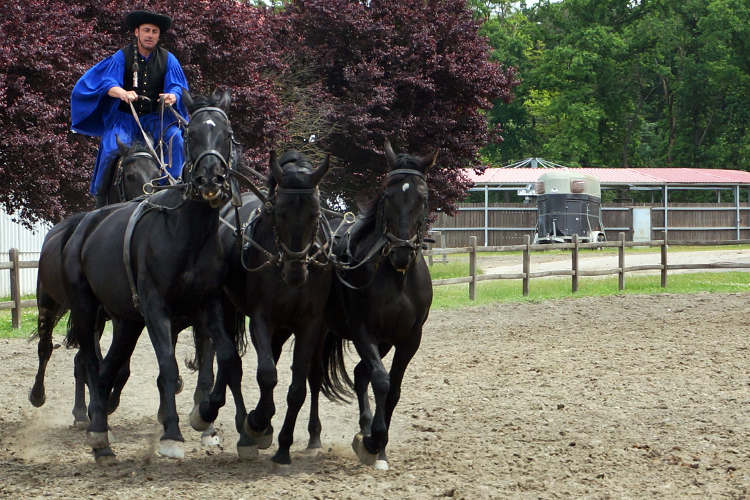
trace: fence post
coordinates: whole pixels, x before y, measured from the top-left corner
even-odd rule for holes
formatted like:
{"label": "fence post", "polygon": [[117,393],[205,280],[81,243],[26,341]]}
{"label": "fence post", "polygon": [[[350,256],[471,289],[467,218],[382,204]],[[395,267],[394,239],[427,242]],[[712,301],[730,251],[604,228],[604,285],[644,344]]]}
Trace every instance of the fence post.
{"label": "fence post", "polygon": [[469,269],[471,280],[469,284],[469,297],[471,301],[475,300],[476,278],[476,265],[477,243],[477,236],[470,236],[470,246],[471,248],[470,252]]}
{"label": "fence post", "polygon": [[12,317],[12,328],[16,329],[20,328],[21,308],[20,281],[19,252],[15,247],[9,250],[9,259],[12,265],[10,272],[10,283],[11,301],[13,302]]}
{"label": "fence post", "polygon": [[668,245],[665,239],[661,246],[661,267],[662,265],[661,274],[661,287],[665,288],[667,284],[667,249]]}
{"label": "fence post", "polygon": [[529,234],[524,236],[525,242],[525,247],[523,251],[522,271],[523,273],[523,296],[528,296],[529,292],[529,280],[530,258],[530,238]]}
{"label": "fence post", "polygon": [[578,253],[579,249],[578,245],[579,245],[578,235],[574,233],[573,240],[574,246],[572,250],[572,292],[574,293],[578,291],[578,271],[579,257]]}
{"label": "fence post", "polygon": [[625,286],[625,270],[624,272],[625,264],[625,233],[620,231],[619,236],[618,259],[618,265],[619,269],[618,276],[618,286],[620,291],[624,290]]}
{"label": "fence post", "polygon": [[[440,247],[444,249],[447,248],[447,236],[445,232],[440,232]],[[443,263],[447,263],[448,261],[447,254],[442,254],[442,257],[441,262]]]}
{"label": "fence post", "polygon": [[[431,254],[429,255],[428,256],[428,264],[431,268],[433,265],[433,255]],[[433,239],[441,233],[432,231],[430,233],[430,237]],[[435,243],[430,243],[430,248],[431,250],[435,248]]]}

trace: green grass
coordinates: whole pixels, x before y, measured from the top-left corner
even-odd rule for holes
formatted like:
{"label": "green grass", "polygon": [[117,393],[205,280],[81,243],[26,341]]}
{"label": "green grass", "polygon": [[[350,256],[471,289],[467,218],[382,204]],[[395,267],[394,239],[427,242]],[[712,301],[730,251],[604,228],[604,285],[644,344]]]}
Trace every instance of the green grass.
{"label": "green grass", "polygon": [[[579,279],[579,290],[574,295],[571,291],[571,278],[547,278],[531,279],[529,286],[529,297],[522,297],[522,280],[494,280],[477,283],[476,301],[469,301],[467,284],[434,287],[433,309],[449,309],[500,302],[540,302],[545,300],[575,297],[603,296],[622,294],[655,294],[664,293],[687,294],[703,292],[750,292],[750,272],[704,272],[694,273],[669,274],[666,288],[660,288],[660,275],[636,276],[626,276],[625,291],[618,291],[617,276],[603,278],[591,277],[583,277]],[[27,338],[36,330],[37,313],[36,308],[24,308],[22,312],[22,323],[19,329],[11,328],[11,311],[0,311],[0,338]],[[468,275],[468,267],[466,262],[450,262],[432,265],[431,272],[433,279],[439,279]],[[55,329],[55,335],[64,336],[67,318],[63,317]]]}
{"label": "green grass", "polygon": [[617,277],[595,278],[579,278],[579,290],[574,295],[571,291],[571,278],[561,278],[531,279],[529,286],[529,297],[522,297],[522,280],[496,280],[477,283],[475,302],[468,299],[468,284],[439,286],[434,288],[433,308],[448,309],[499,302],[540,302],[545,300],[575,297],[604,296],[622,294],[652,294],[667,293],[686,294],[702,292],[750,292],[750,272],[708,272],[704,273],[669,274],[666,288],[660,287],[660,275],[626,277],[625,291],[619,291]]}
{"label": "green grass", "polygon": [[[10,310],[4,310],[0,311],[0,338],[26,338],[36,331],[37,323],[37,307],[21,308],[21,324],[19,329],[12,329],[12,315]],[[54,331],[54,335],[65,335],[67,319],[67,314],[59,322]],[[21,300],[30,300],[35,299],[35,295],[24,295]],[[0,302],[5,302],[10,301],[10,297],[0,298]]]}

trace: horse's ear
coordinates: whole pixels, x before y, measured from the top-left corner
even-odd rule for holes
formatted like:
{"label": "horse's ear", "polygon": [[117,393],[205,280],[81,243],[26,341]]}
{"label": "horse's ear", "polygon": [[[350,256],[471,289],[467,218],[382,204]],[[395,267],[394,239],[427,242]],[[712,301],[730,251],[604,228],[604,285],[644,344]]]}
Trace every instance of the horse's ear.
{"label": "horse's ear", "polygon": [[[227,89],[222,92],[218,92],[218,97],[217,106],[225,111],[229,110],[231,99],[231,93],[229,89]],[[214,94],[216,95],[218,91],[215,91]]]}
{"label": "horse's ear", "polygon": [[436,149],[432,155],[426,155],[419,158],[418,161],[420,166],[423,170],[425,172],[431,168],[435,165],[439,149]]}
{"label": "horse's ear", "polygon": [[186,88],[182,88],[182,102],[185,106],[188,111],[188,112],[192,111],[193,105],[193,99],[189,92]]}
{"label": "horse's ear", "polygon": [[390,169],[394,168],[396,164],[396,156],[392,148],[390,141],[386,138],[384,145],[384,149],[387,162]]}
{"label": "horse's ear", "polygon": [[128,150],[128,146],[121,142],[119,135],[116,134],[116,144],[120,153],[120,155],[124,155],[127,151]]}
{"label": "horse's ear", "polygon": [[280,181],[283,175],[283,172],[278,162],[275,150],[271,150],[270,155],[270,169],[273,176],[277,183],[280,184]]}
{"label": "horse's ear", "polygon": [[319,166],[313,173],[311,177],[315,185],[319,184],[319,183],[328,170],[330,165],[330,154],[328,154],[322,165]]}

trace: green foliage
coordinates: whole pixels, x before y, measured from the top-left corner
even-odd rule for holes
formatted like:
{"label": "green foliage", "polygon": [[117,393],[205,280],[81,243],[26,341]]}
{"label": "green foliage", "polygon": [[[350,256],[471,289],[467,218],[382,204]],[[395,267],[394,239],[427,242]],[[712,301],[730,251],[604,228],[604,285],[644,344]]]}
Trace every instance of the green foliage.
{"label": "green foliage", "polygon": [[505,141],[483,149],[484,160],[496,165],[535,155],[571,165],[612,166],[676,166],[718,168],[750,168],[750,108],[746,105],[750,92],[750,3],[743,0],[642,0],[634,3],[620,0],[565,0],[553,3],[541,0],[528,7],[493,15],[483,24],[482,31],[494,48],[494,57],[518,68],[521,85],[515,90],[516,102],[498,106],[489,113],[490,122],[503,128]]}

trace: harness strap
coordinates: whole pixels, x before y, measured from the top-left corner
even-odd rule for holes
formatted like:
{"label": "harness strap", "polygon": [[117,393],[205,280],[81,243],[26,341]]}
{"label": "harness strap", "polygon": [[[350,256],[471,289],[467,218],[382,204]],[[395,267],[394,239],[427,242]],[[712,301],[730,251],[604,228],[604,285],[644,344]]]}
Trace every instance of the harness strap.
{"label": "harness strap", "polygon": [[426,177],[423,172],[413,169],[396,169],[387,173],[386,177],[389,177],[400,174],[411,175],[415,175],[423,179]]}
{"label": "harness strap", "polygon": [[151,207],[146,198],[138,204],[138,205],[129,218],[124,235],[123,254],[123,260],[134,306],[140,313],[140,303],[131,262],[131,243],[132,237],[136,224],[140,219]]}

